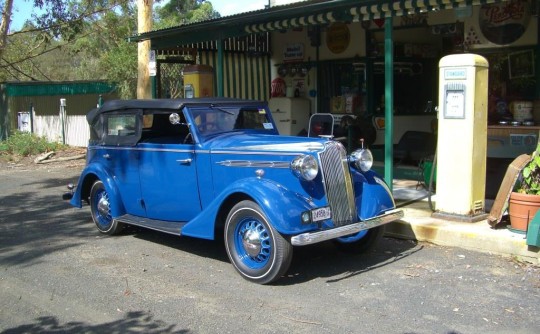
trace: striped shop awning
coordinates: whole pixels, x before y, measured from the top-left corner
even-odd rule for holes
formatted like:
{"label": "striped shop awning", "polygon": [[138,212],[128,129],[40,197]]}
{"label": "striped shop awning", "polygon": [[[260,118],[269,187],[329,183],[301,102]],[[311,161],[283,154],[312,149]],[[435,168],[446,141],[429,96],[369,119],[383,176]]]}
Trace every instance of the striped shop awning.
{"label": "striped shop awning", "polygon": [[334,12],[330,11],[324,13],[308,15],[292,18],[261,23],[247,25],[244,29],[247,33],[256,33],[300,27],[312,25],[328,24],[337,21],[334,16]]}
{"label": "striped shop awning", "polygon": [[384,1],[363,1],[368,4],[355,6],[348,9],[346,15],[344,15],[345,8],[338,12],[334,10],[316,14],[305,15],[296,17],[251,24],[245,26],[244,29],[246,33],[256,33],[280,30],[311,25],[329,24],[341,20],[337,18],[346,16],[354,22],[397,16],[403,16],[427,12],[434,10],[441,10],[459,8],[470,6],[497,3],[506,1],[508,0],[398,0],[388,0]]}
{"label": "striped shop awning", "polygon": [[381,1],[377,4],[357,6],[351,8],[350,13],[353,17],[353,21],[365,21],[375,19],[397,16],[403,16],[437,10],[451,9],[465,7],[475,5],[479,5],[495,3],[506,1],[507,0],[402,0],[398,1]]}

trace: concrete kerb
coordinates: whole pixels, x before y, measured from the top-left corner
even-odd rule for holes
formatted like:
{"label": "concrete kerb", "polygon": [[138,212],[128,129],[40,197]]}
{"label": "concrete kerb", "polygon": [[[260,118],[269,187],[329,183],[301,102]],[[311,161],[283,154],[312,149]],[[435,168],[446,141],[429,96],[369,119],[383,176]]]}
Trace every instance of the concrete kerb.
{"label": "concrete kerb", "polygon": [[[513,257],[519,260],[529,262],[540,266],[540,248],[526,245],[526,235],[513,232],[504,227],[492,228],[485,219],[474,223],[449,221],[431,217],[432,212],[426,197],[422,192],[416,192],[417,200],[399,198],[401,192],[397,188],[397,206],[404,210],[404,218],[386,226],[386,236],[429,242],[437,245],[457,247],[481,252]],[[408,196],[411,193],[409,183]]]}

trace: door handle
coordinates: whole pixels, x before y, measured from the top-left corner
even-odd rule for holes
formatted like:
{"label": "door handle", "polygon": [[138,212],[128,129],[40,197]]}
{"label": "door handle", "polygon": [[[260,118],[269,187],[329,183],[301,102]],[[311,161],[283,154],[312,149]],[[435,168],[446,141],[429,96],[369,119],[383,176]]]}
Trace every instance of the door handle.
{"label": "door handle", "polygon": [[192,161],[192,159],[190,158],[186,159],[182,159],[176,160],[179,164],[190,164]]}

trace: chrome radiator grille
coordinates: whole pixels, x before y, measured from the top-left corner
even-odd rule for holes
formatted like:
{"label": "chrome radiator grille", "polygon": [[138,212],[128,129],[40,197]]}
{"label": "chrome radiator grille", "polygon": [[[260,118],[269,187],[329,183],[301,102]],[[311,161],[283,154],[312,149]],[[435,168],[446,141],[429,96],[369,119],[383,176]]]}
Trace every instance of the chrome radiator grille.
{"label": "chrome radiator grille", "polygon": [[357,222],[357,213],[353,188],[352,181],[347,162],[347,158],[345,149],[339,142],[333,141],[329,141],[325,146],[325,150],[319,154],[323,179],[325,187],[328,202],[332,212],[332,219],[335,226],[341,226]]}

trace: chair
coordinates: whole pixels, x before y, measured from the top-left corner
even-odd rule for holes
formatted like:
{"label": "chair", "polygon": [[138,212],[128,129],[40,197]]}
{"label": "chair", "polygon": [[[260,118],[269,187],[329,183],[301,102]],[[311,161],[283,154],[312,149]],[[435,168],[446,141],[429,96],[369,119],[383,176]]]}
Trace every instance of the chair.
{"label": "chair", "polygon": [[309,137],[329,136],[332,137],[334,128],[334,118],[332,114],[326,113],[316,113],[311,116],[309,121],[308,136]]}

